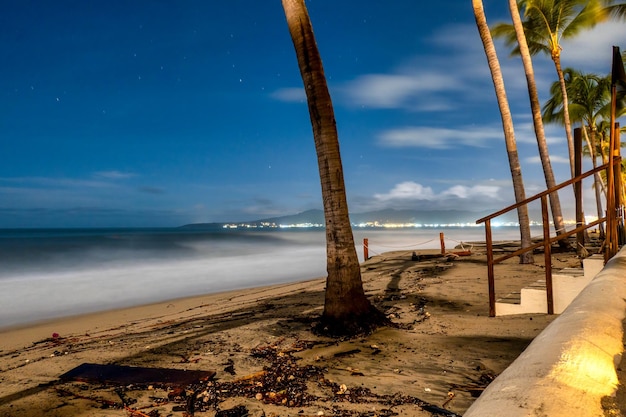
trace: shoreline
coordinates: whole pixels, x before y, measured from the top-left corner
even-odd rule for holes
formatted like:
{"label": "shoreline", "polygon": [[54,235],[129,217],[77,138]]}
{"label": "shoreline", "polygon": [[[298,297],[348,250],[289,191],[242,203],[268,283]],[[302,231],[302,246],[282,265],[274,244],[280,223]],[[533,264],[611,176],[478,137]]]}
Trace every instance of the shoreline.
{"label": "shoreline", "polygon": [[[41,334],[41,340],[51,336],[55,333],[61,335],[75,333],[79,334],[119,327],[129,318],[129,326],[141,322],[159,320],[169,317],[180,319],[185,317],[193,310],[201,308],[212,302],[221,302],[225,299],[231,299],[237,297],[252,299],[255,294],[267,291],[279,291],[291,286],[300,288],[310,283],[319,283],[323,287],[325,278],[320,277],[298,281],[241,288],[190,296],[181,297],[139,305],[95,311],[81,314],[75,314],[0,327],[0,354],[5,350],[17,348],[20,344],[29,342],[33,333]],[[251,303],[259,302],[261,298],[249,301]]]}
{"label": "shoreline", "polygon": [[[36,256],[28,261],[21,249],[25,242],[19,241],[11,250],[11,238],[3,242],[10,250],[5,251],[2,263],[6,267],[0,274],[0,328],[8,329],[52,319],[147,304],[203,294],[266,285],[297,281],[326,276],[325,265],[324,236],[322,232],[303,232],[253,234],[255,239],[249,240],[246,233],[236,233],[227,239],[189,234],[174,237],[144,236],[140,239],[131,235],[121,240],[104,233],[97,234],[88,241],[52,237],[44,244],[36,239],[32,242]],[[379,231],[367,235],[370,256],[397,250],[430,250],[429,244],[439,245],[436,233],[424,233],[406,229],[398,231]],[[474,233],[459,229],[456,238],[467,242],[478,237]],[[359,239],[355,238],[357,254],[362,263],[365,250]],[[458,243],[451,234],[445,239],[450,249]]]}
{"label": "shoreline", "polygon": [[[450,261],[444,258],[412,262],[411,252],[399,251],[376,256],[361,264],[364,288],[369,299],[399,327],[380,328],[371,335],[349,340],[334,340],[313,335],[311,327],[322,312],[325,278],[321,278],[182,298],[165,302],[49,321],[0,332],[0,414],[21,417],[37,415],[78,417],[92,415],[97,408],[99,416],[120,416],[121,410],[100,410],[97,399],[106,398],[114,403],[121,401],[111,386],[74,381],[59,381],[59,376],[85,363],[212,371],[216,372],[213,388],[229,384],[229,388],[206,400],[207,410],[195,410],[197,416],[214,416],[217,408],[224,410],[240,405],[247,407],[251,414],[300,415],[331,415],[337,407],[352,415],[365,416],[374,408],[391,410],[401,416],[431,416],[416,404],[417,399],[461,414],[489,382],[510,364],[554,317],[542,314],[489,318],[485,256],[479,252]],[[279,358],[293,358],[293,368],[315,367],[327,385],[310,380],[303,386],[310,401],[296,409],[270,401],[271,392],[259,392],[255,395],[236,394],[231,385],[273,368]],[[154,410],[162,415],[182,416],[177,399],[167,399],[172,390],[139,386],[125,392],[144,413]],[[519,265],[516,260],[495,266],[500,293],[542,277],[542,257],[537,256],[535,265]],[[554,263],[566,267],[580,262],[572,253],[555,255]],[[409,401],[392,405],[388,402],[399,395]],[[284,356],[258,356],[259,349],[265,352],[277,352]],[[348,397],[332,384],[346,388],[354,398]],[[154,403],[153,397],[166,398],[166,402]]]}

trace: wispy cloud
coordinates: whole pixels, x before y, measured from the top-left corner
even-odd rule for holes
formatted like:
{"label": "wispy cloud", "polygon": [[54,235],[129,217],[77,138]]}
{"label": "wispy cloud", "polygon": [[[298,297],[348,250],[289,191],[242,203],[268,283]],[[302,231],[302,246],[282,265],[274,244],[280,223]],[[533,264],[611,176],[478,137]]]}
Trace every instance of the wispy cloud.
{"label": "wispy cloud", "polygon": [[[569,164],[569,158],[556,155],[550,155],[550,159],[551,163],[562,164]],[[530,164],[541,164],[541,160],[539,156],[535,156],[527,158],[524,161]]]}
{"label": "wispy cloud", "polygon": [[343,84],[339,89],[343,103],[352,106],[362,106],[372,109],[398,109],[413,112],[439,111],[446,110],[450,111],[462,108],[468,101],[474,103],[494,99],[493,88],[489,89],[491,80],[482,46],[475,25],[448,25],[435,32],[425,42],[436,47],[427,55],[416,55],[408,57],[401,63],[389,69],[388,73],[363,74]]}
{"label": "wispy cloud", "polygon": [[[516,142],[521,143],[536,144],[537,142],[534,126],[532,122],[532,114],[529,112],[524,114],[518,113],[513,116],[514,120],[514,127]],[[564,127],[554,123],[543,123],[547,145],[564,145],[566,142]]]}
{"label": "wispy cloud", "polygon": [[96,172],[95,171],[94,176],[98,178],[102,178],[114,180],[118,180],[131,178],[137,176],[133,173],[129,172],[123,172],[115,170],[110,170],[112,171],[102,171]]}
{"label": "wispy cloud", "polygon": [[504,192],[505,188],[500,184],[490,181],[479,184],[466,185],[462,184],[456,184],[437,192],[432,188],[413,181],[407,181],[396,184],[389,192],[374,194],[372,199],[367,203],[360,204],[359,209],[369,210],[392,207],[396,208],[431,209],[461,209],[474,210],[478,208],[500,207],[513,197],[512,193]]}
{"label": "wispy cloud", "polygon": [[435,194],[431,188],[412,181],[407,181],[395,185],[394,188],[387,193],[381,194],[375,194],[374,198],[379,201],[404,200],[432,200],[435,198]]}
{"label": "wispy cloud", "polygon": [[626,24],[623,22],[609,21],[598,25],[592,30],[583,32],[578,36],[570,40],[564,40],[562,43],[563,48],[562,55],[563,67],[573,67],[584,71],[595,72],[602,74],[608,74],[611,68],[612,50],[613,45],[621,46],[622,50],[626,49]]}
{"label": "wispy cloud", "polygon": [[18,208],[0,207],[0,227],[58,227],[62,226],[81,227],[118,227],[122,226],[135,227],[151,227],[156,224],[177,226],[184,223],[185,216],[175,210],[149,209],[128,209],[86,205],[82,206],[74,206],[53,208],[49,207]]}
{"label": "wispy cloud", "polygon": [[[458,109],[464,105],[496,99],[483,48],[474,25],[458,25],[449,25],[434,32],[427,42],[437,46],[437,52],[427,55],[416,55],[408,58],[385,73],[362,74],[335,87],[341,103],[354,107],[360,106],[372,109],[399,109],[407,111],[436,111]],[[608,22],[582,34],[574,39],[563,41],[563,66],[571,66],[587,71],[609,73],[612,44],[618,45],[626,39],[626,26],[622,23]],[[526,80],[520,58],[510,56],[510,48],[504,47],[502,41],[496,40],[499,58],[505,80],[508,95],[512,106],[519,102],[527,106],[528,101]],[[546,56],[536,56],[533,60],[536,81],[540,95],[544,99],[556,77],[553,62]]]}
{"label": "wispy cloud", "polygon": [[112,186],[112,184],[108,182],[95,180],[90,180],[58,177],[16,177],[12,178],[0,178],[0,182],[12,184],[22,187],[32,187],[55,188],[107,188]]}
{"label": "wispy cloud", "polygon": [[277,100],[287,102],[306,102],[306,94],[304,88],[281,88],[271,93],[271,97]]}
{"label": "wispy cloud", "polygon": [[415,109],[417,107],[423,110],[440,110],[452,107],[441,99],[438,103],[427,102],[423,105],[415,105],[424,94],[430,95],[434,92],[453,91],[459,88],[459,84],[445,73],[430,71],[416,71],[412,72],[401,72],[389,74],[368,74],[361,76],[341,87],[341,91],[345,94],[347,101],[356,105],[382,109],[405,108]]}
{"label": "wispy cloud", "polygon": [[388,130],[383,132],[379,135],[379,143],[384,146],[395,147],[418,147],[436,149],[448,149],[460,146],[483,147],[487,146],[488,142],[494,140],[503,140],[503,132],[501,128],[491,127],[462,127],[458,129],[423,127],[408,127]]}
{"label": "wispy cloud", "polygon": [[475,197],[484,197],[495,200],[500,200],[499,194],[500,190],[500,186],[481,185],[477,185],[470,187],[462,185],[457,185],[445,190],[442,194],[442,196],[452,196],[457,197],[461,199],[465,199]]}
{"label": "wispy cloud", "polygon": [[[410,56],[400,63],[391,67],[388,72],[355,75],[353,79],[336,83],[332,87],[337,104],[353,107],[364,107],[370,109],[399,109],[412,112],[419,111],[438,111],[458,109],[460,96],[471,96],[473,100],[480,100],[486,95],[483,88],[477,85],[477,80],[486,83],[490,81],[489,71],[486,65],[467,65],[479,59],[485,60],[476,28],[470,25],[453,25],[436,32],[427,42],[438,46],[436,53],[426,56]],[[306,100],[303,88],[283,88],[273,92],[271,96],[275,99],[288,102],[302,102]],[[492,92],[487,91],[489,97],[494,96]]]}

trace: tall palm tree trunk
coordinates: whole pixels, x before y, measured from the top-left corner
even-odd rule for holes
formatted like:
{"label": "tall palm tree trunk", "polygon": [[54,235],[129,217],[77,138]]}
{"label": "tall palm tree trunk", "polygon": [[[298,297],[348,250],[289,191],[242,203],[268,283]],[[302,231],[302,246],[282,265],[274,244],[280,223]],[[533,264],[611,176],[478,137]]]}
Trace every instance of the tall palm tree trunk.
{"label": "tall palm tree trunk", "polygon": [[[472,0],[473,9],[478,31],[482,41],[491,73],[497,100],[499,106],[503,128],[507,152],[512,179],[515,199],[517,203],[526,199],[520,163],[516,143],[513,123],[500,66],[485,15],[482,0]],[[522,248],[527,248],[532,244],[528,208],[525,204],[517,209],[520,227],[521,243]],[[533,252],[529,251],[520,256],[520,263],[526,264],[534,262]]]}
{"label": "tall palm tree trunk", "polygon": [[[541,107],[538,96],[531,57],[527,43],[521,18],[516,0],[509,0],[509,6],[513,24],[517,39],[525,73],[533,119],[533,124],[538,146],[539,153],[547,188],[550,189],[557,185],[555,179],[550,160],[541,112]],[[558,192],[554,192],[549,195],[552,215],[555,230],[557,235],[564,233],[565,229],[561,206]],[[567,242],[561,239],[562,246],[567,246]]]}
{"label": "tall palm tree trunk", "polygon": [[352,335],[367,332],[385,322],[385,316],[374,308],[364,294],[359,263],[356,251],[349,217],[338,137],[333,108],[325,77],[322,63],[307,10],[303,0],[281,0],[294,46],[306,93],[318,161],[326,228],[327,273],[324,310],[321,322],[320,330],[330,335]]}

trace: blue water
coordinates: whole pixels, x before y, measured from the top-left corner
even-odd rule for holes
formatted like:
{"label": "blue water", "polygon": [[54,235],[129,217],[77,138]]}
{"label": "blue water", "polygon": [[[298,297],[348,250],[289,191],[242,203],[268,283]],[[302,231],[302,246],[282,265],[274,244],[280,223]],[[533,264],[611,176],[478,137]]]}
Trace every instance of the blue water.
{"label": "blue water", "polygon": [[[217,230],[202,231],[170,228],[166,229],[22,229],[0,230],[0,328],[58,317],[143,304],[189,296],[263,285],[296,281],[325,276],[325,236],[322,230]],[[445,233],[447,248],[452,248],[460,242],[484,240],[484,230],[479,227],[468,228],[386,229],[354,229],[358,257],[363,260],[362,239],[369,239],[370,256],[389,251],[439,248],[439,232]],[[494,235],[494,239],[518,239],[518,231],[514,228],[505,228]]]}

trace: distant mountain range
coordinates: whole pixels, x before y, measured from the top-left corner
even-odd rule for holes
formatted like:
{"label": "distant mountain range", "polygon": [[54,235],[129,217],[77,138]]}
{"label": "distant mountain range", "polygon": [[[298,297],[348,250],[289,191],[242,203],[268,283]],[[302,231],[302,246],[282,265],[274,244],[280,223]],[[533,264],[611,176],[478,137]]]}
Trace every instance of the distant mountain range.
{"label": "distant mountain range", "polygon": [[[351,224],[380,224],[429,224],[474,224],[476,220],[492,213],[494,211],[481,211],[477,212],[460,210],[404,210],[386,209],[377,211],[350,214]],[[324,225],[324,211],[315,209],[296,214],[250,221],[217,223],[198,223],[182,226],[182,228],[191,228],[202,229],[243,225],[251,227],[259,227],[271,225]],[[499,217],[499,221],[510,222],[517,222],[516,211],[508,215]]]}

